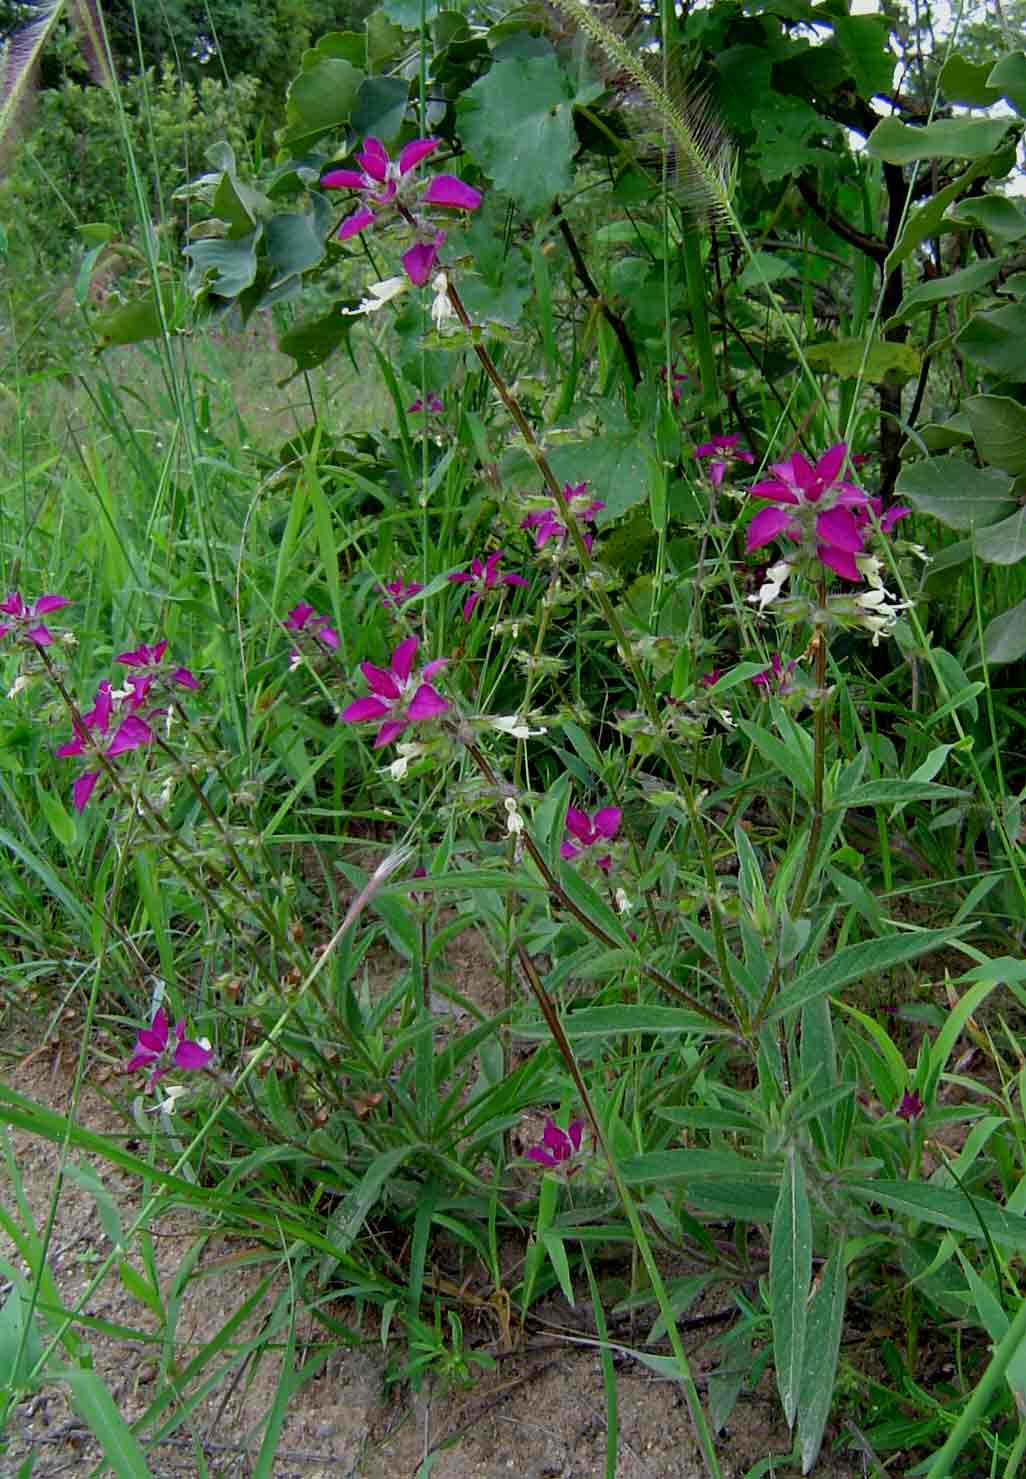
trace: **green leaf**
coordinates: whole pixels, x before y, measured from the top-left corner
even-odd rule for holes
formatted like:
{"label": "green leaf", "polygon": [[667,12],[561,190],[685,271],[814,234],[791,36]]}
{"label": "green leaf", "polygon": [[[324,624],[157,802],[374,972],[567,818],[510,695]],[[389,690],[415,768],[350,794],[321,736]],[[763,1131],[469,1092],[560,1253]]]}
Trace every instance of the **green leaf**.
{"label": "green leaf", "polygon": [[[25,1384],[29,1373],[43,1354],[43,1345],[34,1318],[23,1340],[30,1304],[28,1291],[15,1281],[0,1311],[0,1390],[8,1391]],[[15,1364],[20,1349],[21,1361]]]}
{"label": "green leaf", "polygon": [[994,153],[1002,143],[1009,129],[1009,121],[1005,119],[976,119],[960,117],[938,120],[926,126],[906,125],[896,118],[884,118],[873,130],[866,143],[866,151],[870,156],[896,165],[922,160],[962,158],[971,159]]}
{"label": "green leaf", "polygon": [[342,315],[339,304],[324,316],[293,324],[278,340],[278,350],[295,360],[297,371],[312,369],[327,361],[343,343],[347,345],[353,320]]}
{"label": "green leaf", "polygon": [[865,980],[888,970],[899,964],[938,949],[960,937],[965,929],[959,928],[912,931],[865,942],[843,948],[826,961],[801,974],[776,998],[765,1020],[768,1024],[820,995],[833,994],[852,982]]}
{"label": "green leaf", "polygon": [[54,835],[64,848],[69,850],[73,848],[77,839],[77,831],[75,822],[59,799],[36,782],[36,795],[47,822]]}
{"label": "green leaf", "polygon": [[540,215],[558,195],[568,191],[572,178],[572,158],[577,145],[573,124],[573,91],[555,56],[499,61],[464,93],[457,105],[457,131],[464,144],[494,183],[530,215]]}
{"label": "green leaf", "polygon": [[990,86],[1000,89],[1001,93],[1020,115],[1026,116],[1026,54],[1020,50],[1007,55],[995,64],[987,80]]}
{"label": "green leaf", "polygon": [[843,797],[835,800],[834,807],[873,806],[896,806],[915,801],[925,801],[963,798],[972,794],[967,790],[923,780],[884,779],[864,783]]}
{"label": "green leaf", "polygon": [[[890,92],[894,70],[894,58],[889,46],[891,23],[886,17],[870,15],[835,15],[832,21],[837,46],[854,79],[856,91],[860,97],[869,98],[877,94]],[[818,18],[815,11],[810,8],[805,14],[809,20]]]}
{"label": "green leaf", "polygon": [[995,260],[981,260],[944,277],[931,280],[916,286],[905,296],[897,312],[888,321],[885,327],[890,329],[904,323],[916,313],[935,303],[948,300],[979,291],[993,281],[1000,271],[1001,263]]}
{"label": "green leaf", "polygon": [[989,622],[983,633],[983,647],[988,664],[999,665],[1017,661],[1026,654],[1026,600],[1023,600]]}
{"label": "green leaf", "polygon": [[807,1308],[812,1268],[812,1239],[811,1214],[805,1186],[804,1169],[793,1145],[788,1151],[771,1230],[769,1269],[769,1299],[772,1323],[774,1355],[778,1389],[788,1426],[793,1427],[801,1391],[806,1339]]}
{"label": "green leaf", "polygon": [[804,353],[810,365],[846,379],[857,378],[860,374],[871,383],[890,382],[899,383],[914,377],[920,372],[921,356],[910,344],[878,340],[871,343],[867,354],[864,338],[841,338],[807,347]]}
{"label": "green leaf", "polygon": [[761,1182],[775,1189],[779,1178],[778,1168],[766,1162],[760,1162],[727,1150],[679,1149],[645,1153],[626,1158],[619,1167],[624,1180],[630,1184],[672,1182],[688,1188],[694,1181],[739,1178],[748,1181]]}
{"label": "green leaf", "polygon": [[348,122],[366,74],[343,58],[324,56],[308,70],[303,70],[293,81],[287,94],[286,113],[289,127],[287,137],[283,142],[291,146],[299,140],[310,141],[313,137],[340,130]]}
{"label": "green leaf", "polygon": [[[605,1007],[584,1007],[567,1013],[561,1018],[564,1031],[571,1040],[611,1037],[637,1033],[651,1034],[657,1037],[686,1033],[704,1035],[722,1033],[730,1036],[732,1029],[717,1027],[699,1014],[684,1008],[625,1004]],[[522,1040],[549,1040],[550,1032],[545,1023],[525,1023],[509,1027],[510,1034]]]}
{"label": "green leaf", "polygon": [[186,244],[182,253],[190,259],[190,266],[185,283],[195,299],[209,292],[225,298],[235,298],[254,282],[257,271],[256,245],[263,229],[258,225],[252,232],[235,240],[209,238]]}
{"label": "green leaf", "polygon": [[[326,1235],[339,1250],[346,1251],[359,1234],[368,1215],[379,1199],[386,1184],[403,1163],[418,1149],[413,1143],[380,1152],[371,1162],[357,1186],[347,1194],[331,1216],[326,1229]],[[324,1276],[325,1265],[334,1265],[334,1259],[329,1257],[322,1260],[322,1281]]]}
{"label": "green leaf", "polygon": [[755,251],[735,283],[736,288],[742,292],[797,276],[797,269],[788,259],[780,254],[763,251]]}
{"label": "green leaf", "polygon": [[273,216],[265,225],[264,245],[268,257],[276,269],[272,281],[273,286],[290,277],[301,274],[319,263],[325,255],[324,234],[313,215],[287,212]]}
{"label": "green leaf", "polygon": [[1026,377],[1026,303],[1007,304],[992,311],[976,313],[956,336],[955,341],[962,353],[971,360],[1004,377],[1019,379]]}
{"label": "green leaf", "polygon": [[430,21],[436,17],[441,7],[440,0],[383,0],[382,8],[386,17],[407,31],[419,31],[422,17]]}
{"label": "green leaf", "polygon": [[968,419],[979,456],[982,460],[1015,476],[1026,474],[1026,408],[1010,397],[995,395],[979,395],[966,398],[962,403],[962,408]]}
{"label": "green leaf", "polygon": [[782,777],[791,781],[806,800],[811,802],[813,791],[813,777],[806,755],[795,747],[787,744],[769,731],[751,721],[738,720],[738,726],[763,757]]}
{"label": "green leaf", "polygon": [[107,1464],[119,1479],[152,1479],[142,1447],[120,1414],[109,1389],[94,1370],[68,1367],[60,1373],[69,1388],[72,1407],[93,1433],[99,1444]]}
{"label": "green leaf", "polygon": [[[141,298],[104,312],[94,320],[92,326],[99,337],[101,349],[143,342],[160,336],[162,332],[161,315],[154,292],[149,292]],[[170,328],[175,328],[176,295],[172,283],[162,283],[160,290],[164,316]]]}
{"label": "green leaf", "polygon": [[908,1216],[976,1238],[983,1238],[982,1223],[995,1243],[1021,1251],[1026,1233],[1026,1218],[998,1207],[991,1198],[980,1195],[974,1196],[972,1205],[962,1190],[954,1190],[931,1183],[885,1180],[873,1178],[845,1177],[842,1184],[845,1192],[870,1205],[877,1203]]}
{"label": "green leaf", "polygon": [[352,117],[352,128],[361,136],[374,135],[388,144],[392,143],[400,133],[409,99],[410,86],[408,81],[399,77],[369,77],[360,87]]}
{"label": "green leaf", "polygon": [[802,1471],[806,1476],[813,1470],[821,1448],[823,1434],[830,1410],[842,1336],[846,1293],[845,1241],[843,1236],[836,1241],[808,1310],[805,1357],[797,1415],[802,1458]]}
{"label": "green leaf", "polygon": [[629,948],[630,942],[624,926],[620,918],[591,885],[581,878],[570,863],[561,861],[559,867],[559,881],[567,896],[585,916],[596,924],[620,946]]}
{"label": "green leaf", "polygon": [[1001,89],[989,83],[988,79],[993,69],[993,62],[972,63],[960,54],[954,53],[949,55],[940,73],[939,86],[948,102],[973,107],[989,107],[1002,97]]}
{"label": "green leaf", "polygon": [[977,469],[960,457],[948,455],[903,465],[896,482],[896,493],[920,512],[931,514],[947,527],[963,530],[990,524],[1012,513],[1015,506],[1010,494],[1010,478],[998,469]]}
{"label": "green leaf", "polygon": [[1001,245],[1010,245],[1026,237],[1026,211],[1021,203],[999,194],[991,194],[959,202],[947,213],[948,220],[956,226],[963,226],[969,229],[980,229],[994,238]]}
{"label": "green leaf", "polygon": [[1026,554],[1026,507],[1019,509],[1011,516],[978,532],[975,537],[975,549],[980,559],[988,563],[1007,566],[1019,562]]}
{"label": "green leaf", "polygon": [[823,140],[824,135],[832,139],[839,131],[803,99],[778,92],[768,105],[751,109],[751,121],[757,133],[751,156],[765,182],[772,184],[799,172],[808,166],[830,158],[829,151],[820,144],[810,146],[810,139]]}

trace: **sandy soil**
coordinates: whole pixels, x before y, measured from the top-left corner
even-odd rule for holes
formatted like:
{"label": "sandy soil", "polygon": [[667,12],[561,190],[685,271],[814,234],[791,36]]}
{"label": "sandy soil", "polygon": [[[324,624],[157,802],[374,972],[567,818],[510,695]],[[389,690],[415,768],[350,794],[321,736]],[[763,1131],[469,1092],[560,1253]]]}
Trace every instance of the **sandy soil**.
{"label": "sandy soil", "polygon": [[[431,1479],[587,1479],[605,1474],[606,1416],[600,1367],[593,1349],[541,1334],[532,1337],[522,1352],[509,1353],[490,1343],[497,1367],[468,1391],[385,1389],[383,1352],[369,1331],[365,1347],[334,1351],[315,1377],[291,1396],[273,1467],[274,1478]],[[114,1272],[88,1300],[83,1313],[134,1332],[139,1336],[87,1333],[95,1364],[127,1422],[138,1421],[167,1384],[253,1294],[270,1266],[243,1261],[255,1248],[211,1234],[196,1216],[169,1212],[151,1228],[162,1299],[167,1300],[185,1261],[201,1248],[184,1286],[173,1341],[148,1340],[159,1320]],[[181,1390],[174,1429],[147,1450],[154,1477],[200,1473],[194,1447],[201,1446],[211,1475],[249,1475],[278,1383],[289,1313],[287,1280],[282,1275],[257,1303],[236,1334],[236,1349],[275,1320],[269,1348],[258,1358],[224,1352]],[[698,1479],[703,1472],[680,1391],[626,1358],[618,1369],[619,1437],[617,1479]],[[14,1477],[26,1456],[35,1455],[33,1479],[92,1473],[100,1453],[58,1383],[50,1383],[19,1406],[0,1458],[0,1475]],[[58,1198],[47,1260],[65,1306],[75,1305],[110,1247],[95,1198],[66,1176]],[[740,1404],[719,1446],[725,1475],[742,1476],[758,1459],[790,1447],[769,1385],[764,1394]],[[27,1060],[25,1029],[6,1045],[4,1078],[17,1091],[62,1112],[68,1109],[74,1054],[48,1048]],[[12,1132],[12,1146],[36,1228],[44,1226],[60,1162],[60,1147],[27,1133]],[[131,1139],[135,1130],[88,1084],[79,1103],[78,1119],[98,1133]],[[127,1224],[138,1211],[140,1187],[96,1158],[92,1166]],[[297,1325],[298,1365],[308,1357],[323,1333],[305,1315]],[[459,976],[488,965],[478,942],[466,937],[459,951]],[[848,1479],[863,1470],[839,1455],[816,1468],[823,1479]],[[697,1374],[715,1363],[708,1330],[690,1340]],[[574,1313],[553,1301],[545,1312],[553,1325],[574,1329]],[[2,1204],[16,1216],[13,1189],[5,1185]],[[703,1309],[717,1309],[726,1299],[712,1292]],[[139,1429],[144,1439],[158,1436],[152,1419]],[[0,1255],[15,1261],[7,1240],[0,1236]],[[467,1340],[489,1339],[484,1325]],[[337,1311],[339,1320],[352,1321],[350,1307]],[[143,1267],[135,1250],[128,1259],[137,1270]],[[778,1476],[797,1472],[781,1464]],[[199,1388],[212,1375],[209,1392]]]}

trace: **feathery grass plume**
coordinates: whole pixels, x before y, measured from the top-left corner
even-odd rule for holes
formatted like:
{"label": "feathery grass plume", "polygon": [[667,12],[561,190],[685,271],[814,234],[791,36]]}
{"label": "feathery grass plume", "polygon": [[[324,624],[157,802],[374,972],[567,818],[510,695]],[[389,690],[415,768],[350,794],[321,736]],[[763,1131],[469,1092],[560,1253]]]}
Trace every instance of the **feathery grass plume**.
{"label": "feathery grass plume", "polygon": [[691,209],[704,208],[734,227],[738,223],[730,200],[733,180],[732,151],[724,130],[706,94],[688,98],[684,88],[678,98],[654,74],[646,64],[595,9],[579,0],[550,0],[556,8],[574,20],[580,28],[633,85],[641,102],[654,112],[656,126],[673,153],[673,174]]}
{"label": "feathery grass plume", "polygon": [[65,9],[81,41],[84,58],[96,83],[110,88],[113,79],[102,21],[94,0],[24,0],[28,16],[22,25],[5,39],[0,50],[0,165],[6,161],[17,134],[19,121],[35,87],[42,53]]}

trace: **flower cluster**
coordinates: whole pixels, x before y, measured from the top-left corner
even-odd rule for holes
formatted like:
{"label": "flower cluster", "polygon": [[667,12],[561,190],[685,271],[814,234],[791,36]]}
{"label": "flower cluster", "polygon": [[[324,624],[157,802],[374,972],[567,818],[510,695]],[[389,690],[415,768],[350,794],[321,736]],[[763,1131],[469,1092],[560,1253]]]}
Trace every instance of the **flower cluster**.
{"label": "flower cluster", "polygon": [[[574,485],[567,483],[562,490],[571,515],[582,528],[583,543],[590,554],[594,536],[584,527],[594,522],[596,516],[605,506],[604,501],[590,499],[586,483]],[[554,509],[550,506],[542,510],[532,511],[522,520],[521,527],[534,534],[536,548],[542,549],[550,538],[557,538],[564,544],[569,536],[568,528],[557,518]]]}
{"label": "flower cluster", "polygon": [[722,484],[728,465],[728,459],[754,465],[755,458],[751,450],[739,446],[740,434],[718,435],[696,447],[692,454],[695,459],[701,460],[710,459],[708,470],[709,479],[714,489],[718,489]]}
{"label": "flower cluster", "polygon": [[529,583],[524,577],[515,573],[498,575],[498,567],[504,558],[504,552],[500,550],[494,552],[484,560],[473,558],[469,571],[453,572],[448,576],[449,582],[474,585],[474,589],[468,594],[463,606],[464,621],[469,620],[476,606],[485,594],[499,585],[527,588]]}
{"label": "flower cluster", "polygon": [[204,1069],[212,1058],[212,1050],[208,1039],[188,1040],[185,1035],[185,1018],[179,1019],[174,1026],[175,1047],[170,1050],[168,1020],[164,1008],[160,1007],[154,1016],[150,1028],[138,1031],[134,1052],[124,1067],[123,1072],[133,1072],[141,1068],[151,1069],[146,1085],[150,1088],[173,1067],[191,1071]]}
{"label": "flower cluster", "polygon": [[541,1143],[527,1150],[524,1156],[548,1170],[552,1170],[572,1160],[581,1150],[584,1126],[583,1121],[573,1120],[565,1131],[558,1127],[551,1118],[547,1116]]}
{"label": "flower cluster", "polygon": [[393,204],[414,227],[418,239],[402,256],[404,270],[412,283],[418,287],[427,282],[436,263],[439,247],[445,242],[445,232],[435,228],[429,219],[419,214],[426,207],[473,211],[479,207],[482,198],[480,192],[453,175],[443,173],[433,177],[414,206],[404,200],[406,177],[439,146],[441,140],[428,137],[415,139],[404,147],[394,162],[383,143],[375,137],[366,137],[362,151],[355,156],[359,169],[333,169],[322,175],[321,188],[357,191],[361,202],[338,228],[337,237],[341,242],[361,233],[376,222],[381,211]]}
{"label": "flower cluster", "polygon": [[369,662],[360,663],[360,669],[372,691],[370,695],[356,700],[340,713],[340,721],[345,723],[383,720],[372,747],[381,748],[395,739],[412,723],[437,717],[451,707],[428,680],[446,667],[447,659],[439,659],[429,662],[420,671],[414,671],[413,664],[418,645],[417,637],[409,637],[394,650],[388,669],[379,668]]}
{"label": "flower cluster", "polygon": [[[200,686],[192,672],[183,666],[164,671],[160,665],[168,646],[165,639],[153,645],[142,644],[117,656],[115,662],[128,668],[123,689],[114,689],[106,679],[99,685],[92,708],[80,716],[73,716],[73,737],[57,748],[57,757],[70,758],[89,752],[102,754],[109,761],[153,742],[152,719],[167,712],[163,707],[149,708],[144,717],[139,711],[146,706],[154,685],[169,691],[173,686],[195,691]],[[76,811],[83,812],[102,774],[101,768],[79,774],[72,787],[72,801]]]}
{"label": "flower cluster", "polygon": [[70,605],[70,599],[54,594],[45,594],[39,597],[29,606],[18,592],[12,592],[0,605],[0,610],[9,620],[0,622],[0,640],[13,631],[38,648],[50,646],[55,640],[50,630],[39,618]]}
{"label": "flower cluster", "polygon": [[406,583],[397,578],[378,587],[381,603],[387,610],[396,611],[405,603],[424,589],[422,584],[415,582]]}
{"label": "flower cluster", "polygon": [[[564,839],[560,846],[560,856],[568,861],[599,845],[603,846],[618,835],[622,817],[621,809],[614,807],[604,807],[596,811],[592,816],[572,806],[567,809]],[[612,866],[612,855],[606,854],[595,859],[597,868],[608,874]]]}
{"label": "flower cluster", "polygon": [[[283,625],[286,630],[298,633],[304,633],[319,642],[332,651],[338,650],[339,637],[326,616],[321,616],[309,603],[301,602],[289,611]],[[294,665],[300,660],[299,648],[293,648],[290,653],[290,663]]]}
{"label": "flower cluster", "polygon": [[746,548],[749,553],[782,536],[796,543],[843,579],[854,582],[861,579],[855,557],[863,552],[874,513],[885,535],[911,510],[900,506],[883,511],[881,501],[840,476],[847,456],[847,444],[841,442],[832,447],[812,466],[799,452],[769,469],[775,476],[755,483],[749,491],[755,497],[769,501],[772,506],[759,510],[748,527]]}

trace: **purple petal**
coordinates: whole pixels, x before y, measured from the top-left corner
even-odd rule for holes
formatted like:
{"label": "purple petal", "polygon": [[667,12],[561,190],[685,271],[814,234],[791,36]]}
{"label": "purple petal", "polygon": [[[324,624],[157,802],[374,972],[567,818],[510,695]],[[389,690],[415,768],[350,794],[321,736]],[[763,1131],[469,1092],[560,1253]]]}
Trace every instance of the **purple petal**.
{"label": "purple petal", "polygon": [[407,710],[408,718],[413,721],[418,721],[433,718],[446,711],[451,707],[449,702],[445,699],[428,683],[423,683],[418,689]]}
{"label": "purple petal", "polygon": [[883,533],[889,534],[898,522],[911,514],[911,508],[906,506],[893,506],[881,516],[879,522]]}
{"label": "purple petal", "polygon": [[780,534],[790,530],[793,526],[792,518],[784,509],[769,507],[759,511],[752,520],[747,530],[746,543],[746,552],[750,553],[770,542]]}
{"label": "purple petal", "polygon": [[422,197],[422,203],[456,209],[475,210],[480,206],[482,199],[481,193],[455,176],[448,174],[439,174],[432,179]]}
{"label": "purple petal", "polygon": [[364,170],[375,180],[382,183],[386,181],[388,168],[390,161],[388,152],[381,140],[373,136],[365,137],[363,151],[355,156],[357,161]]}
{"label": "purple petal", "polygon": [[474,576],[468,572],[453,572],[447,577],[450,582],[461,583],[473,583]]}
{"label": "purple petal", "polygon": [[373,693],[382,699],[394,701],[400,697],[400,691],[394,672],[376,667],[375,665],[365,661],[359,665],[361,671]]}
{"label": "purple petal", "polygon": [[98,688],[93,708],[83,716],[84,722],[88,728],[98,728],[105,733],[108,729],[113,707],[110,682],[103,680]]}
{"label": "purple petal", "polygon": [[463,606],[463,617],[465,621],[469,621],[475,607],[481,599],[481,594],[478,592],[473,592],[467,598]]}
{"label": "purple petal", "polygon": [[382,718],[390,712],[389,706],[380,699],[368,696],[358,699],[348,706],[339,716],[340,723],[361,722],[368,720]]}
{"label": "purple petal", "polygon": [[843,578],[852,582],[860,581],[861,576],[851,553],[840,548],[832,546],[820,545],[817,550],[817,556],[822,563]]}
{"label": "purple petal", "polygon": [[374,213],[368,208],[364,206],[359,208],[354,212],[341,224],[336,233],[336,240],[346,240],[360,233],[373,223],[375,219]]}
{"label": "purple petal", "polygon": [[711,484],[716,490],[721,486],[726,471],[727,465],[724,461],[716,459],[709,463],[708,473]]}
{"label": "purple petal", "polygon": [[114,658],[114,662],[131,667],[139,667],[146,666],[149,660],[149,649],[144,644],[137,648],[118,655]]}
{"label": "purple petal", "polygon": [[847,444],[843,441],[834,445],[823,454],[816,463],[815,474],[828,486],[834,482],[843,467],[847,454]]}
{"label": "purple petal", "polygon": [[70,599],[54,594],[46,594],[39,597],[35,602],[32,609],[32,615],[40,616],[65,607],[71,604]]}
{"label": "purple petal", "polygon": [[311,617],[315,616],[315,609],[307,603],[301,602],[288,612],[287,617],[283,625],[285,629],[298,632],[302,630]]}
{"label": "purple petal", "polygon": [[622,817],[621,809],[614,807],[606,807],[595,812],[593,820],[594,829],[598,836],[606,840],[610,840],[618,834]]}
{"label": "purple petal", "polygon": [[576,1120],[571,1122],[568,1128],[568,1135],[573,1147],[575,1153],[579,1151],[581,1147],[584,1127],[584,1121]]}
{"label": "purple petal", "polygon": [[422,243],[416,245],[403,254],[401,260],[405,271],[411,282],[418,287],[424,285],[430,276],[438,255],[437,246],[433,243]]}
{"label": "purple petal", "polygon": [[566,1133],[557,1126],[551,1117],[547,1116],[542,1137],[542,1144],[555,1154],[558,1159],[562,1159],[566,1152],[566,1144],[567,1138]]}
{"label": "purple petal", "polygon": [[168,1024],[166,1010],[161,1006],[154,1015],[150,1028],[141,1030],[137,1037],[137,1044],[158,1054],[164,1051],[168,1040]]}
{"label": "purple petal", "polygon": [[526,589],[529,588],[529,581],[519,574],[511,573],[501,577],[500,583],[509,586],[515,586]]}
{"label": "purple petal", "polygon": [[73,739],[63,744],[56,749],[55,753],[58,758],[66,758],[82,754],[85,744],[86,734],[84,730],[77,730]]}
{"label": "purple petal", "polygon": [[168,639],[163,639],[150,649],[149,648],[150,656],[149,660],[154,663],[160,663],[168,647]]}
{"label": "purple petal", "polygon": [[565,839],[560,845],[560,855],[565,861],[569,861],[578,856],[581,850]]}
{"label": "purple petal", "polygon": [[[334,652],[339,647],[339,637],[335,629],[325,622],[319,626],[314,634],[317,640]],[[194,686],[198,687],[198,683]]]}
{"label": "purple petal", "polygon": [[195,1070],[204,1068],[212,1058],[212,1049],[203,1047],[200,1043],[183,1039],[178,1042],[174,1056],[174,1062],[177,1067],[188,1070]]}
{"label": "purple petal", "polygon": [[612,865],[612,857],[608,854],[596,860],[596,865],[603,873],[607,874],[611,871]]}
{"label": "purple petal", "polygon": [[546,1151],[539,1147],[533,1147],[525,1152],[525,1158],[533,1161],[540,1165],[546,1169],[552,1169],[556,1167],[557,1163],[556,1159]]}
{"label": "purple petal", "polygon": [[372,749],[380,749],[390,743],[408,727],[408,719],[390,720],[383,724],[374,740]]}
{"label": "purple petal", "polygon": [[366,183],[366,178],[362,172],[346,169],[336,169],[328,172],[322,176],[319,183],[321,188],[332,189],[349,189],[362,190]]}
{"label": "purple petal", "polygon": [[434,677],[438,673],[448,666],[449,659],[445,658],[442,658],[433,660],[424,666],[420,675],[422,679],[429,679]]}
{"label": "purple petal", "polygon": [[198,690],[200,686],[198,681],[189,669],[182,667],[178,667],[171,672],[170,677],[177,685],[192,690]]}
{"label": "purple petal", "polygon": [[122,1072],[133,1072],[142,1067],[148,1067],[154,1060],[155,1054],[147,1050],[138,1048],[124,1066]]}
{"label": "purple petal", "polygon": [[753,485],[749,491],[750,495],[778,502],[794,505],[798,504],[800,500],[794,489],[777,479],[759,481]]}
{"label": "purple petal", "polygon": [[570,806],[567,811],[565,823],[566,829],[584,845],[589,845],[593,839],[594,835],[590,819],[586,813],[577,808]]}
{"label": "purple petal", "polygon": [[816,532],[818,540],[823,544],[839,548],[851,553],[860,553],[864,547],[864,540],[852,515],[847,509],[834,508],[816,516]]}
{"label": "purple petal", "polygon": [[418,639],[414,637],[409,637],[399,644],[392,655],[390,666],[392,674],[403,684],[407,681],[411,672],[418,645]]}
{"label": "purple petal", "polygon": [[0,602],[0,610],[6,614],[19,618],[24,616],[26,612],[23,601],[19,592],[13,592],[2,602]]}
{"label": "purple petal", "polygon": [[24,635],[36,645],[42,647],[46,647],[52,644],[54,639],[50,631],[45,625],[40,624],[27,629]]}
{"label": "purple petal", "polygon": [[82,812],[88,801],[100,777],[99,771],[85,773],[77,778],[72,787],[72,795],[73,805],[76,811]]}
{"label": "purple petal", "polygon": [[124,719],[115,732],[106,753],[109,758],[135,749],[152,741],[153,735],[149,725],[135,715],[130,715]]}
{"label": "purple petal", "polygon": [[424,137],[412,141],[405,146],[400,153],[398,161],[400,175],[404,176],[437,148],[441,141],[435,138]]}

